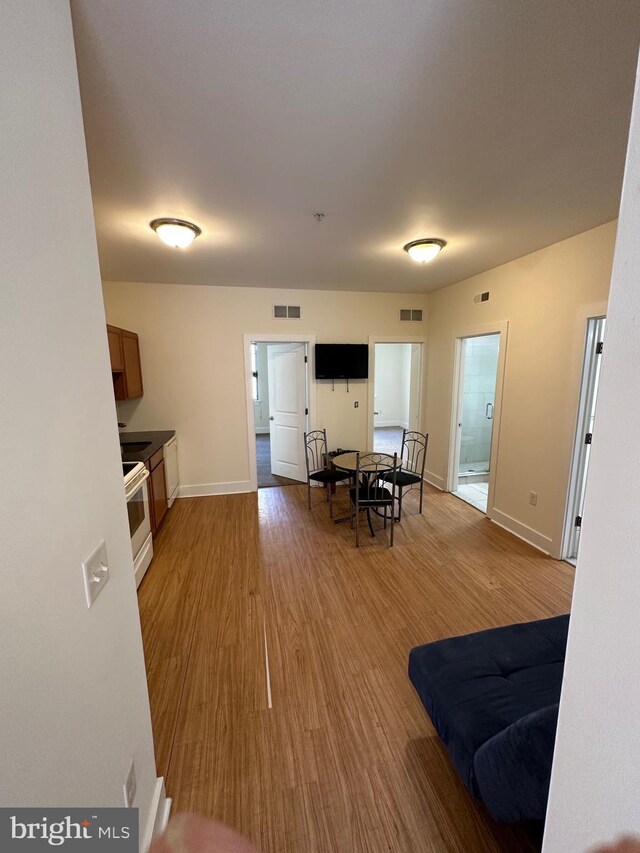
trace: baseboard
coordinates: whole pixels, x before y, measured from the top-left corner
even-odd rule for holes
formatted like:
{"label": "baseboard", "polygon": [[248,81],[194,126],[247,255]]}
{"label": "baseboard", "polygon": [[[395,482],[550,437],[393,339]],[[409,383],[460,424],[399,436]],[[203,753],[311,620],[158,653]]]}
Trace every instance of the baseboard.
{"label": "baseboard", "polygon": [[265,427],[261,428],[255,428],[255,434],[270,434],[270,428],[268,427]]}
{"label": "baseboard", "polygon": [[446,490],[445,489],[445,483],[444,478],[429,471],[425,471],[424,478],[425,481],[442,491]]}
{"label": "baseboard", "polygon": [[551,538],[520,522],[508,515],[494,508],[486,514],[490,520],[501,527],[545,554],[550,555],[553,543]]}
{"label": "baseboard", "polygon": [[384,421],[382,420],[375,420],[374,423],[374,428],[390,428],[388,427],[397,428],[408,428],[407,422],[400,422],[397,420]]}
{"label": "baseboard", "polygon": [[155,786],[150,808],[149,816],[140,848],[145,853],[149,848],[153,840],[164,831],[167,825],[171,808],[172,799],[166,796],[164,781],[164,777],[158,777]]}
{"label": "baseboard", "polygon": [[178,497],[183,498],[205,496],[224,495],[240,493],[246,493],[252,491],[251,484],[248,480],[246,481],[226,482],[205,484],[185,485],[180,485]]}

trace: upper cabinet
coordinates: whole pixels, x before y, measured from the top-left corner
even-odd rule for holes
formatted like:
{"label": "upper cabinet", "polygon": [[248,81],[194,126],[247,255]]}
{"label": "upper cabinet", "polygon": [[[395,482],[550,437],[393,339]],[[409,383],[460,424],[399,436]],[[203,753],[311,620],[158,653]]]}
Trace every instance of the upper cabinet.
{"label": "upper cabinet", "polygon": [[143,386],[138,335],[134,332],[107,325],[107,331],[114,391],[116,400],[121,401],[143,396]]}

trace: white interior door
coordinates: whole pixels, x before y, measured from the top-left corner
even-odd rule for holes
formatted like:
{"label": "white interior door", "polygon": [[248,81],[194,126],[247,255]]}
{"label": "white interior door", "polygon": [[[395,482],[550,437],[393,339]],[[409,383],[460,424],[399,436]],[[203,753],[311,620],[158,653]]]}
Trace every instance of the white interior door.
{"label": "white interior door", "polygon": [[304,433],[306,426],[306,384],[305,343],[293,344],[269,345],[268,350],[269,406],[271,465],[272,474],[306,482],[306,468],[304,458]]}

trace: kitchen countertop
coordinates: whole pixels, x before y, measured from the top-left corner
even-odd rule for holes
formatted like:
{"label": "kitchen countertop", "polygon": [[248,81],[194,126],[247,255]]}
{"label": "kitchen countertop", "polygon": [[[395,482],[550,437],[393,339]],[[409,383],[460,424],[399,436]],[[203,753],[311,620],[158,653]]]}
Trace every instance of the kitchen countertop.
{"label": "kitchen countertop", "polygon": [[124,448],[122,454],[122,462],[145,462],[175,435],[175,430],[157,431],[121,432],[119,435],[121,448],[125,442],[152,442],[149,446],[139,451],[129,452]]}

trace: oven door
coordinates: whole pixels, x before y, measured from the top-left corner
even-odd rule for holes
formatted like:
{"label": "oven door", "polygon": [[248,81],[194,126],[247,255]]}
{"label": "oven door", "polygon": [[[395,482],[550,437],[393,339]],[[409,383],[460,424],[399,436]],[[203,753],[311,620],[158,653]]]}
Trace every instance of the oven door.
{"label": "oven door", "polygon": [[146,481],[149,475],[145,467],[127,489],[127,508],[132,551],[134,560],[147,539],[151,531],[147,485]]}

